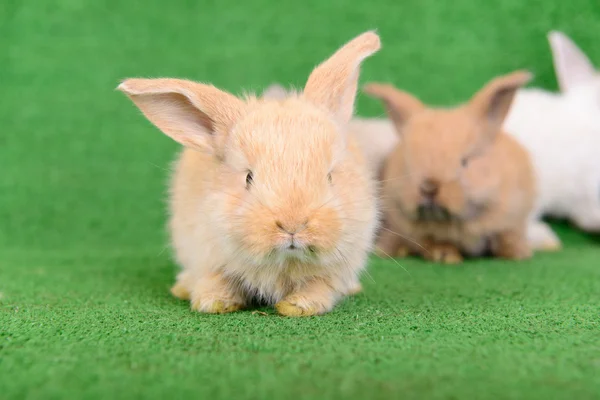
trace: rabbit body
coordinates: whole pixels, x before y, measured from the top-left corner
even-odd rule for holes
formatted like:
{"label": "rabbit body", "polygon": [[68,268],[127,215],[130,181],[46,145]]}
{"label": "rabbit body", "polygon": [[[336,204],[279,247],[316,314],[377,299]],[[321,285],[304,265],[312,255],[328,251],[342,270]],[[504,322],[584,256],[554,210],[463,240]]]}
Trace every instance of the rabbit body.
{"label": "rabbit body", "polygon": [[283,98],[258,98],[251,96],[242,99],[209,85],[178,79],[126,79],[119,87],[154,125],[185,147],[176,163],[170,189],[170,233],[176,259],[181,268],[171,292],[179,298],[189,300],[194,311],[210,313],[224,313],[238,310],[255,301],[275,306],[280,314],[291,316],[317,315],[329,312],[342,297],[360,290],[359,276],[364,269],[377,226],[378,216],[374,182],[362,153],[348,131],[348,124],[352,116],[360,63],[380,48],[380,38],[373,32],[366,32],[349,42],[312,71],[303,92]]}
{"label": "rabbit body", "polygon": [[481,255],[489,250],[496,256],[511,259],[523,259],[531,256],[531,250],[526,239],[527,218],[532,209],[535,196],[535,180],[532,166],[528,153],[514,138],[502,132],[501,125],[518,87],[529,80],[530,73],[516,72],[507,76],[496,78],[473,97],[470,102],[455,108],[428,108],[410,94],[400,91],[389,85],[371,84],[364,89],[366,93],[382,100],[401,138],[385,162],[382,175],[383,210],[385,218],[376,248],[385,255],[395,254],[401,256],[417,253],[432,260],[447,263],[460,263],[464,255]]}

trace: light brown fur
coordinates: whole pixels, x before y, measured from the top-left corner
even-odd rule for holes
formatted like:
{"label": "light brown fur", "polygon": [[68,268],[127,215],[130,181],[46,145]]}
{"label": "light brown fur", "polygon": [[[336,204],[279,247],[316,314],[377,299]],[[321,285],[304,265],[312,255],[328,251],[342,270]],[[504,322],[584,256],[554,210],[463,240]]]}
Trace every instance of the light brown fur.
{"label": "light brown fur", "polygon": [[[510,259],[523,259],[532,256],[525,235],[527,217],[532,208],[535,194],[534,175],[528,153],[510,136],[501,131],[501,124],[509,109],[515,90],[530,79],[530,75],[522,71],[492,80],[467,103],[454,108],[428,108],[417,99],[388,85],[372,84],[365,87],[365,92],[382,100],[402,139],[386,161],[382,173],[384,221],[377,245],[382,254],[394,254],[403,257],[415,252],[433,261],[451,264],[460,263],[464,254],[479,255],[488,247],[495,256]],[[420,187],[436,189],[435,204],[445,210],[423,208],[425,198]]]}
{"label": "light brown fur", "polygon": [[[354,136],[367,162],[369,169],[374,177],[380,174],[383,163],[386,158],[388,153],[396,146],[398,140],[394,125],[388,118],[365,118],[354,116],[348,125],[348,131],[350,135]],[[267,87],[263,93],[262,97],[266,99],[283,99],[296,93],[292,90],[287,90],[279,84],[275,83]]]}
{"label": "light brown fur", "polygon": [[176,163],[170,191],[170,231],[176,258],[182,269],[171,291],[177,297],[191,301],[192,308],[200,312],[223,313],[242,309],[254,298],[274,305],[281,314],[292,316],[316,315],[330,311],[342,296],[360,291],[359,275],[365,267],[377,224],[375,187],[361,152],[346,127],[352,114],[360,63],[380,48],[379,36],[372,32],[367,32],[348,43],[313,71],[303,92],[286,98],[248,98],[244,100],[210,86],[187,81],[128,79],[119,86],[152,122],[166,134],[186,146]]}

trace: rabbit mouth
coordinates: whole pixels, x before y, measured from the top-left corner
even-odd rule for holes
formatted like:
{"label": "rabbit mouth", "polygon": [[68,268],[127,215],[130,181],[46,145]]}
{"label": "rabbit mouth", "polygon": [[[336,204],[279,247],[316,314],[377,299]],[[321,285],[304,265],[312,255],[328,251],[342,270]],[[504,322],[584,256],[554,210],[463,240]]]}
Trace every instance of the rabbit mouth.
{"label": "rabbit mouth", "polygon": [[316,250],[315,246],[307,244],[302,241],[292,238],[277,247],[277,253],[284,258],[297,258],[304,259],[314,257],[316,256]]}
{"label": "rabbit mouth", "polygon": [[435,203],[431,202],[420,204],[417,208],[417,220],[425,222],[449,222],[452,218],[450,211],[446,208]]}
{"label": "rabbit mouth", "polygon": [[302,246],[292,241],[291,243],[281,249],[282,252],[286,254],[294,254],[303,253],[307,251],[307,250],[306,246]]}

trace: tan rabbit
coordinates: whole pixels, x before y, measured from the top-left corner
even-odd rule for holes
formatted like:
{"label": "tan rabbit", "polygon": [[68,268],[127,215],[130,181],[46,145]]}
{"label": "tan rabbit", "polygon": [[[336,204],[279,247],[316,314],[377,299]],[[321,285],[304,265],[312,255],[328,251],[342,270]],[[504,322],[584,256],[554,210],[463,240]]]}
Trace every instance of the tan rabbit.
{"label": "tan rabbit", "polygon": [[474,256],[489,252],[498,257],[509,259],[526,259],[532,254],[526,238],[527,217],[532,209],[535,195],[535,183],[532,165],[527,152],[513,138],[502,131],[502,124],[517,89],[529,81],[532,74],[519,71],[492,80],[466,103],[454,108],[428,108],[416,98],[389,85],[369,83],[364,90],[367,94],[382,100],[391,119],[395,124],[401,139],[386,161],[382,176],[383,205],[385,218],[377,246],[382,253],[403,256],[416,253],[434,261],[446,263],[460,263],[465,255]]}
{"label": "tan rabbit", "polygon": [[223,313],[238,310],[255,300],[275,305],[280,314],[292,316],[316,315],[330,311],[343,295],[360,290],[359,275],[365,266],[377,226],[378,215],[375,199],[375,184],[370,178],[364,159],[346,127],[352,116],[361,62],[380,49],[380,38],[373,32],[366,32],[345,45],[312,72],[302,93],[282,99],[239,98],[209,85],[176,79],[127,79],[119,86],[155,126],[185,147],[177,163],[170,190],[170,231],[176,258],[182,269],[171,292],[177,297],[190,300],[193,310],[209,313]]}

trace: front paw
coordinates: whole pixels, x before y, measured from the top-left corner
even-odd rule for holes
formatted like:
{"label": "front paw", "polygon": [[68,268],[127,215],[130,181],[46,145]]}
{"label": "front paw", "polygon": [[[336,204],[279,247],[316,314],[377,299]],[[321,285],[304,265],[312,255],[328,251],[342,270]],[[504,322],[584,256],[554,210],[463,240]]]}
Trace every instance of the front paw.
{"label": "front paw", "polygon": [[275,304],[275,307],[279,314],[292,317],[309,316],[324,314],[332,309],[332,305],[323,303],[323,302],[312,300],[300,295],[292,295],[287,297]]}
{"label": "front paw", "polygon": [[511,232],[506,232],[499,235],[492,241],[492,251],[497,257],[509,260],[525,260],[531,258],[533,255],[533,251],[526,237],[522,231],[509,231]]}
{"label": "front paw", "polygon": [[399,258],[406,258],[410,256],[411,254],[411,250],[409,247],[400,245],[402,246],[399,246],[396,252],[396,257]]}
{"label": "front paw", "polygon": [[190,300],[190,293],[186,286],[182,283],[181,282],[177,282],[170,290],[171,294],[176,297],[182,300]]}
{"label": "front paw", "polygon": [[351,284],[346,291],[345,295],[352,296],[361,293],[363,289],[361,283],[357,281]]}
{"label": "front paw", "polygon": [[524,245],[518,246],[505,247],[498,250],[497,255],[498,257],[509,260],[514,260],[518,261],[525,260],[532,258],[533,252],[531,248],[527,245],[523,244]]}
{"label": "front paw", "polygon": [[233,312],[240,310],[244,307],[243,303],[234,299],[218,298],[202,298],[202,296],[197,296],[192,298],[191,304],[191,308],[196,311],[203,313],[217,314],[221,314]]}
{"label": "front paw", "polygon": [[527,230],[527,238],[530,246],[534,251],[551,252],[561,250],[562,244],[555,232],[551,229],[549,225],[541,221],[534,221],[529,223]]}
{"label": "front paw", "polygon": [[459,250],[455,246],[448,244],[432,244],[426,248],[425,253],[425,258],[431,261],[439,263],[454,265],[459,264],[463,262],[463,258]]}
{"label": "front paw", "polygon": [[548,240],[548,241],[540,243],[539,244],[536,249],[537,250],[543,252],[556,252],[561,250],[562,248],[562,244],[560,241],[556,241]]}

